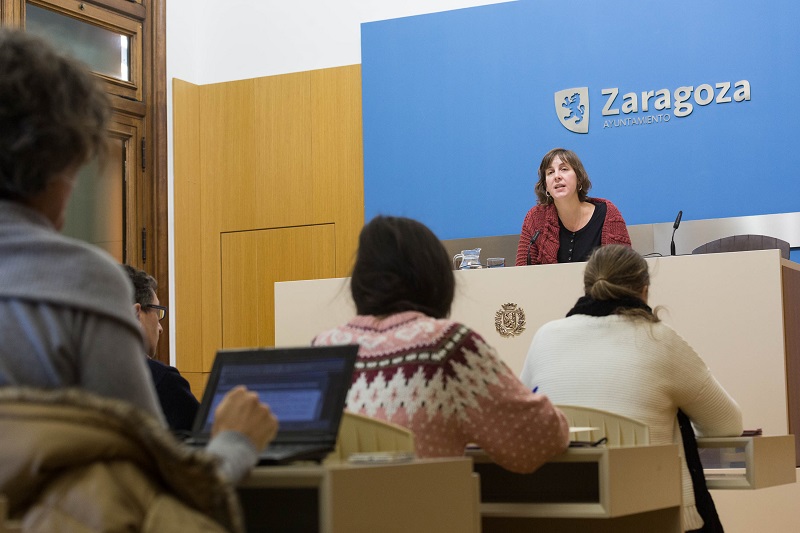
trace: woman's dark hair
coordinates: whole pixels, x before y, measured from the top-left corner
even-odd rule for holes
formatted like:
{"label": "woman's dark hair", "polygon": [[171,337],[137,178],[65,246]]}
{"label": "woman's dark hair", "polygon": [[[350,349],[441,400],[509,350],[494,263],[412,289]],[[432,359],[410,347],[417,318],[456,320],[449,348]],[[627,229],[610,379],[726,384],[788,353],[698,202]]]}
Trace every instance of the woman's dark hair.
{"label": "woman's dark hair", "polygon": [[543,158],[538,169],[538,180],[535,186],[535,193],[540,204],[545,205],[552,203],[553,199],[546,194],[546,172],[556,157],[560,157],[561,161],[569,165],[576,172],[579,201],[585,202],[592,185],[588,175],[580,159],[573,151],[562,148],[554,148],[547,153]]}
{"label": "woman's dark hair", "polygon": [[96,155],[102,155],[107,147],[106,127],[110,114],[108,97],[95,78],[83,64],[62,54],[40,39],[21,31],[0,28],[0,198],[26,201],[46,188],[50,180],[71,167],[83,164]]}
{"label": "woman's dark hair", "polygon": [[364,226],[359,236],[359,246],[351,280],[351,290],[358,314],[383,316],[414,309],[434,318],[443,318],[449,315],[455,289],[455,281],[449,256],[441,242],[430,229],[418,221],[401,217],[377,216]]}

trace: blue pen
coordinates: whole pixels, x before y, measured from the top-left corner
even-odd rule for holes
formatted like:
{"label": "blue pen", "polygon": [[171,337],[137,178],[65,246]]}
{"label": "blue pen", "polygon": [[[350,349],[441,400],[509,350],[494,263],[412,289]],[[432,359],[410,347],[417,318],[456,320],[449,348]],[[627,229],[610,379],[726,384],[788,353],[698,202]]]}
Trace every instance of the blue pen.
{"label": "blue pen", "polygon": [[536,393],[538,390],[538,386],[535,386],[532,390],[533,393]]}

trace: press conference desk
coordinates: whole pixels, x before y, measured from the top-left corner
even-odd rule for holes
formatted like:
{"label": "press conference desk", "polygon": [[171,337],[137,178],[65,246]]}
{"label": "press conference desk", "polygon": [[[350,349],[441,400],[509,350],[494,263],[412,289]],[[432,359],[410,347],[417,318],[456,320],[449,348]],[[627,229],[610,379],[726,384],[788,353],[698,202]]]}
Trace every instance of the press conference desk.
{"label": "press conference desk", "polygon": [[478,509],[478,478],[473,473],[471,459],[457,458],[415,460],[408,463],[381,465],[326,464],[322,466],[313,464],[256,468],[250,476],[240,484],[238,491],[244,512],[248,532],[313,533],[476,533],[480,532]]}
{"label": "press conference desk", "polygon": [[[741,406],[745,428],[762,428],[767,435],[784,435],[797,432],[800,427],[800,264],[782,259],[778,250],[755,251],[647,259],[651,273],[650,305],[663,307],[661,318],[676,329],[702,357],[722,385]],[[516,374],[520,372],[535,331],[545,322],[563,317],[582,293],[583,263],[456,272],[458,288],[450,317],[475,329],[493,346]],[[356,314],[345,278],[275,283],[276,346],[304,345],[320,331],[345,323]],[[713,495],[728,533],[759,531],[796,531],[800,518],[800,484],[794,483],[753,491],[714,490]],[[504,336],[497,328],[497,315],[507,303],[524,312],[525,324],[512,336]],[[796,465],[800,465],[800,441],[796,442]]]}
{"label": "press conference desk", "polygon": [[[757,251],[669,257],[647,259],[651,277],[649,302],[652,307],[662,306],[661,318],[678,332],[697,352],[711,369],[715,377],[742,408],[744,427],[763,428],[764,434],[783,435],[800,431],[800,264],[782,259],[778,250]],[[477,331],[492,346],[515,373],[520,374],[535,331],[546,322],[564,317],[582,293],[584,263],[456,271],[457,287],[450,317]],[[278,346],[305,345],[320,332],[346,322],[356,315],[346,278],[275,283],[275,341]],[[511,331],[498,328],[498,314],[502,315],[504,306],[512,306],[524,316],[524,322]],[[800,466],[800,445],[798,441],[796,465]]]}

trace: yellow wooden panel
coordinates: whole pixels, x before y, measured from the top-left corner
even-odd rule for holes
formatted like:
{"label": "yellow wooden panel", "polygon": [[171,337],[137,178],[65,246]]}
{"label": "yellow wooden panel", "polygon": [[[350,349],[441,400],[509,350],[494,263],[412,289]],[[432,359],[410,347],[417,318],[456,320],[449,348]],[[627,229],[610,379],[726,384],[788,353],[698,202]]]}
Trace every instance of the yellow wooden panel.
{"label": "yellow wooden panel", "polygon": [[201,315],[202,303],[200,292],[202,265],[199,259],[201,246],[200,221],[200,162],[199,147],[200,139],[199,86],[175,79],[173,83],[174,179],[174,244],[175,300],[172,304],[176,334],[176,366],[182,371],[202,371]]}
{"label": "yellow wooden panel", "polygon": [[210,85],[202,87],[200,104],[201,122],[201,140],[200,144],[202,192],[200,205],[201,215],[201,224],[200,228],[202,243],[200,260],[202,264],[202,350],[203,370],[210,370],[216,352],[222,345],[221,281],[220,272],[220,234],[224,228],[234,229],[252,228],[255,205],[253,182],[254,139],[252,109],[253,105],[253,80],[236,82]]}
{"label": "yellow wooden panel", "polygon": [[[271,231],[262,228],[296,229],[255,246],[260,272],[287,267],[287,274],[276,273],[277,279],[302,279],[348,275],[355,251],[358,233],[363,223],[363,173],[361,131],[360,66],[354,66],[195,87],[185,83],[176,93],[176,174],[180,171],[181,184],[176,183],[176,239],[176,285],[181,287],[175,303],[180,310],[181,301],[192,302],[192,307],[178,324],[180,368],[184,371],[209,371],[216,351],[224,345],[272,344],[274,308],[271,293],[246,304],[255,307],[247,319],[254,323],[238,323],[240,316],[223,316],[223,310],[230,311],[242,284],[223,280],[223,269],[245,268],[230,257],[224,258],[221,243],[232,232]],[[261,294],[265,285],[275,281],[257,279],[256,294]],[[178,132],[177,113],[194,113],[183,119]],[[325,227],[323,235],[301,227]],[[188,88],[198,89],[184,102]],[[258,332],[253,342],[252,331]]]}
{"label": "yellow wooden panel", "polygon": [[223,235],[222,279],[223,291],[222,304],[224,347],[274,346],[274,282],[332,277],[335,263],[335,233],[333,224],[320,225],[258,230]]}
{"label": "yellow wooden panel", "polygon": [[316,221],[335,220],[337,230],[337,259],[335,276],[345,276],[349,274],[357,246],[358,235],[364,223],[363,158],[361,98],[361,70],[359,65],[312,71],[312,129],[314,190],[312,195],[311,210]]}
{"label": "yellow wooden panel", "polygon": [[203,372],[182,372],[183,377],[188,381],[193,394],[198,400],[202,400],[202,396],[208,380],[209,373]]}
{"label": "yellow wooden panel", "polygon": [[247,231],[223,234],[221,243],[222,275],[222,347],[230,348],[258,346],[259,317],[254,312],[257,308],[259,300],[260,269],[258,247],[258,232]]}
{"label": "yellow wooden panel", "polygon": [[256,159],[262,148],[256,144],[257,133],[254,115],[254,79],[228,83],[203,86],[201,104],[201,125],[203,134],[201,138],[202,176],[208,188],[203,191],[212,195],[204,200],[203,209],[208,205],[217,213],[218,218],[210,221],[218,231],[234,231],[254,227],[256,209],[262,209],[256,197]]}
{"label": "yellow wooden panel", "polygon": [[309,219],[309,201],[312,191],[311,152],[312,148],[310,94],[310,73],[302,73],[260,78],[254,83],[254,97],[255,142],[258,147],[254,163],[256,170],[255,194],[258,202],[257,220],[254,227],[283,227],[312,223]]}

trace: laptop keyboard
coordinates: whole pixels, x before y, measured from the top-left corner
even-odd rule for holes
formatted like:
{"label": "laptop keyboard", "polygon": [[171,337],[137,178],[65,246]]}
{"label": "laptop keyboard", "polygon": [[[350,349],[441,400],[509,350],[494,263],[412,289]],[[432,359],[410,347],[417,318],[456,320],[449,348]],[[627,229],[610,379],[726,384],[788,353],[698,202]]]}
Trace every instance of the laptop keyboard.
{"label": "laptop keyboard", "polygon": [[321,451],[321,455],[325,456],[327,447],[318,444],[298,443],[283,443],[279,444],[272,444],[258,455],[261,461],[268,460],[278,461],[289,458],[304,458],[309,454],[315,455],[314,452]]}

